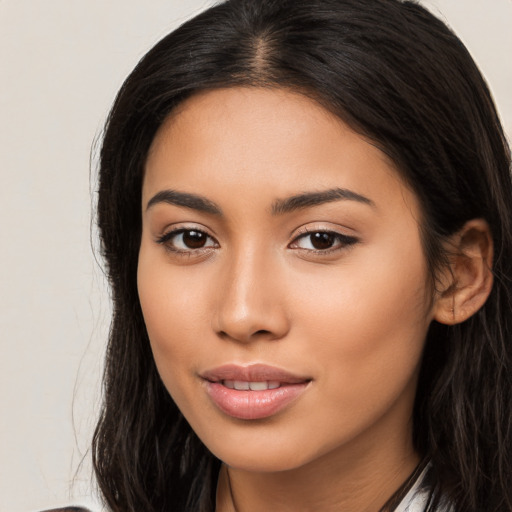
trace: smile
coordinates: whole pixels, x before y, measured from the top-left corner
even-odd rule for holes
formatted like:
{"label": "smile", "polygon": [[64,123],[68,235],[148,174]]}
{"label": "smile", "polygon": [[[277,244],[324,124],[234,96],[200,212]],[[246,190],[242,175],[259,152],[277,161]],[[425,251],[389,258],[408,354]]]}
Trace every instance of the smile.
{"label": "smile", "polygon": [[245,381],[223,380],[221,384],[230,389],[242,390],[251,391],[261,391],[269,389],[278,389],[282,384],[278,381],[257,381],[251,382]]}
{"label": "smile", "polygon": [[245,367],[233,365],[228,365],[203,373],[202,377],[206,385],[206,392],[215,405],[224,413],[234,418],[248,420],[263,419],[274,415],[286,408],[289,404],[297,399],[307,388],[312,379],[304,377],[297,376],[283,370],[264,365],[253,365]]}

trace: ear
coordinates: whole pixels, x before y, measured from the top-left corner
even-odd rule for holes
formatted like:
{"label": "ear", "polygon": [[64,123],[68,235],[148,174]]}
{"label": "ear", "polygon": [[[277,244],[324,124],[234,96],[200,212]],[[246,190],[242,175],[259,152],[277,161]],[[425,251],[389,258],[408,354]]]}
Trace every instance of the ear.
{"label": "ear", "polygon": [[484,305],[491,291],[493,282],[492,266],[493,258],[493,242],[489,226],[484,219],[473,219],[465,224],[462,229],[453,236],[448,243],[449,259],[449,264],[441,273],[439,281],[441,283],[434,304],[433,318],[442,324],[453,325],[463,322],[475,313]]}

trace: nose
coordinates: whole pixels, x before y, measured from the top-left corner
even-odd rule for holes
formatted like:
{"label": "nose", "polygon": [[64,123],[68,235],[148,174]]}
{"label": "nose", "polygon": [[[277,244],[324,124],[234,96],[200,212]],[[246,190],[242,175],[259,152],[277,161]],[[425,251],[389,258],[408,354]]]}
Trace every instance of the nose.
{"label": "nose", "polygon": [[217,306],[213,321],[213,328],[219,337],[245,343],[256,339],[277,340],[285,336],[289,330],[290,324],[286,301],[286,287],[283,282],[283,272],[279,268],[279,264],[257,250],[251,251],[247,250],[226,261],[222,273],[217,298]]}

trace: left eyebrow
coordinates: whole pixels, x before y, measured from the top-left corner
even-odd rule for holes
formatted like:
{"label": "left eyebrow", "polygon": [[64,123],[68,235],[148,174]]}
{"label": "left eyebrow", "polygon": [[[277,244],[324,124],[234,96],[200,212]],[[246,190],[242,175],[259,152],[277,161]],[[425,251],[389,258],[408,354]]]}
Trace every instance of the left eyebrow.
{"label": "left eyebrow", "polygon": [[307,208],[320,205],[326,203],[343,200],[355,201],[375,208],[375,203],[370,199],[348,189],[340,188],[336,188],[317,192],[307,192],[295,195],[288,198],[276,200],[273,204],[271,210],[273,215],[280,215]]}

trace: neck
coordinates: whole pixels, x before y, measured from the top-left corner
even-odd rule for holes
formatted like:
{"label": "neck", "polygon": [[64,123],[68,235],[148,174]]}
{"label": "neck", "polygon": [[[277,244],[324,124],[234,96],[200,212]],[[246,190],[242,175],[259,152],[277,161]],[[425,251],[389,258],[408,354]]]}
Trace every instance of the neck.
{"label": "neck", "polygon": [[312,512],[320,510],[324,512],[378,512],[408,478],[418,464],[420,459],[413,449],[411,443],[403,444],[398,436],[391,452],[389,443],[379,450],[377,446],[368,456],[331,452],[327,455],[299,468],[277,472],[253,472],[222,466],[217,493],[217,512],[266,512],[270,510],[277,512]]}

